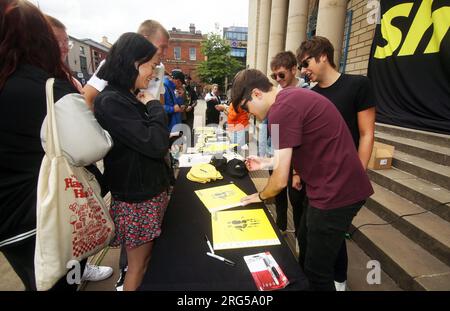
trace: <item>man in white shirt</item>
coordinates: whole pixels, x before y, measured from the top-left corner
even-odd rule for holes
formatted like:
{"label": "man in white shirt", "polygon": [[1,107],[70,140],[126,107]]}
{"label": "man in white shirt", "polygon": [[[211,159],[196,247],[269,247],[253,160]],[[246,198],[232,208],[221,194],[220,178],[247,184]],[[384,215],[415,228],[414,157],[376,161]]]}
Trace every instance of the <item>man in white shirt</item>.
{"label": "man in white shirt", "polygon": [[[165,69],[161,61],[165,56],[170,36],[166,29],[158,22],[153,20],[145,20],[140,26],[137,32],[145,37],[154,45],[158,48],[157,54],[159,55],[160,63],[156,68],[156,77],[150,81],[147,91],[152,94],[156,98],[160,98],[161,102],[163,102],[163,95],[165,91],[163,84],[163,80]],[[83,89],[86,102],[92,110],[95,97],[107,86],[107,81],[98,78],[96,75],[98,71],[105,61],[102,61],[94,74],[87,83]]]}

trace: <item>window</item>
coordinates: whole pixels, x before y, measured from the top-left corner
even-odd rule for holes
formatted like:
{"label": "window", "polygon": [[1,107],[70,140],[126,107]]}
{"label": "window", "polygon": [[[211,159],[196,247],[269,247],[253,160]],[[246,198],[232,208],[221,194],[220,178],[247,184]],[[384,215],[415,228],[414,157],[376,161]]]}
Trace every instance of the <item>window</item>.
{"label": "window", "polygon": [[231,56],[236,57],[245,58],[246,56],[246,49],[232,48],[231,52]]}
{"label": "window", "polygon": [[80,46],[80,53],[81,55],[85,55],[85,50],[83,46]]}
{"label": "window", "polygon": [[87,62],[86,57],[82,56],[80,56],[80,64],[81,72],[85,72],[89,71],[87,69]]}
{"label": "window", "polygon": [[190,48],[189,51],[189,58],[191,61],[195,61],[196,59],[196,48]]}
{"label": "window", "polygon": [[346,68],[348,52],[349,47],[349,43],[351,31],[351,27],[353,15],[353,11],[349,10],[348,12],[347,10],[345,25],[344,31],[343,48],[340,61],[339,64],[339,71],[340,73],[344,73]]}
{"label": "window", "polygon": [[314,36],[315,36],[316,33],[317,23],[318,12],[319,0],[315,0],[314,6],[311,14],[310,14],[308,23],[307,28],[307,39],[309,39]]}
{"label": "window", "polygon": [[174,59],[176,60],[180,60],[181,58],[181,47],[175,47],[174,50]]}
{"label": "window", "polygon": [[96,51],[94,51],[94,55],[93,60],[94,62],[95,70],[97,69],[102,59],[101,58],[102,54]]}

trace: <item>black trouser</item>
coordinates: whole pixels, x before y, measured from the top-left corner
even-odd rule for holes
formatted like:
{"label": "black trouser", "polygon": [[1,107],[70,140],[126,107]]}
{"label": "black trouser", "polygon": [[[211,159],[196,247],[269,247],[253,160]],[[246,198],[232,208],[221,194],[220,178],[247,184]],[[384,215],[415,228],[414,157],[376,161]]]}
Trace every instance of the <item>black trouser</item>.
{"label": "black trouser", "polygon": [[277,217],[276,218],[276,222],[277,226],[281,231],[285,231],[287,228],[287,217],[288,203],[287,192],[287,188],[283,188],[281,192],[277,194],[275,198],[276,212]]}
{"label": "black trouser", "polygon": [[347,249],[346,245],[346,241],[344,238],[344,240],[339,251],[335,264],[334,272],[334,280],[341,283],[347,280],[348,260]]}
{"label": "black trouser", "polygon": [[[35,242],[36,242],[35,235],[23,241],[6,246],[1,249],[1,251],[4,255],[16,273],[23,283],[26,291],[36,291],[35,271],[34,266]],[[49,290],[54,291],[76,291],[78,286],[77,284],[70,285],[67,283],[66,276],[64,276]],[[83,274],[87,259],[80,261],[81,273],[81,277]]]}
{"label": "black trouser", "polygon": [[288,196],[291,203],[293,215],[294,226],[296,237],[298,233],[298,229],[304,208],[305,201],[307,200],[305,188],[305,185],[302,181],[302,188],[300,191],[292,187],[292,172],[291,170],[288,181],[288,186],[281,191],[275,198],[277,218],[276,223],[279,229],[283,231],[287,229],[287,218],[288,202],[287,200]]}
{"label": "black trouser", "polygon": [[[308,205],[308,200],[305,189],[305,185],[302,180],[302,190],[297,192],[294,188],[293,194],[299,196],[298,203],[296,204],[297,208],[293,208],[294,217],[294,221],[296,228],[296,232],[297,242],[301,253],[301,241],[299,235],[299,231],[301,223],[306,210]],[[347,281],[348,259],[347,248],[345,238],[338,253],[335,265],[334,280],[341,283]],[[291,203],[297,199],[291,199],[291,192],[289,192]],[[298,223],[295,221],[298,220]]]}
{"label": "black trouser", "polygon": [[335,291],[334,279],[335,273],[335,266],[337,258],[343,243],[345,243],[345,235],[353,219],[366,201],[362,201],[351,205],[339,208],[328,210],[321,210],[308,205],[306,212],[301,221],[298,239],[300,247],[299,263],[304,271],[309,281],[311,290],[320,290]]}
{"label": "black trouser", "polygon": [[[287,213],[288,205],[287,192],[287,188],[284,188],[282,191],[275,196],[276,213],[277,215],[276,220],[276,224],[278,228],[282,231],[285,231],[287,228]],[[272,175],[273,171],[269,169],[269,175]]]}
{"label": "black trouser", "polygon": [[192,111],[193,112],[186,113],[186,120],[182,122],[185,124],[189,127],[190,131],[190,138],[191,136],[190,146],[188,147],[194,147],[194,139],[193,132],[194,116],[194,112]]}
{"label": "black trouser", "polygon": [[302,188],[298,190],[292,187],[292,172],[291,170],[289,178],[288,191],[289,199],[291,203],[293,211],[293,217],[295,229],[295,236],[298,236],[298,231],[303,213],[306,208],[308,201],[306,194],[306,184],[301,180]]}

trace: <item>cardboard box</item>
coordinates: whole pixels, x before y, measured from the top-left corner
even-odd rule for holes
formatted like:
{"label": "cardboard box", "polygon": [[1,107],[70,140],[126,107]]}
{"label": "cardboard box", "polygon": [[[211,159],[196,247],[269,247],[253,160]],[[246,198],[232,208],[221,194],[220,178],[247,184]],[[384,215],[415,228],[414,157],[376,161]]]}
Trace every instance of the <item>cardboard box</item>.
{"label": "cardboard box", "polygon": [[391,168],[393,155],[394,153],[395,147],[393,146],[377,142],[375,142],[373,148],[370,160],[368,166],[369,169],[373,169],[378,170],[383,169],[387,169]]}

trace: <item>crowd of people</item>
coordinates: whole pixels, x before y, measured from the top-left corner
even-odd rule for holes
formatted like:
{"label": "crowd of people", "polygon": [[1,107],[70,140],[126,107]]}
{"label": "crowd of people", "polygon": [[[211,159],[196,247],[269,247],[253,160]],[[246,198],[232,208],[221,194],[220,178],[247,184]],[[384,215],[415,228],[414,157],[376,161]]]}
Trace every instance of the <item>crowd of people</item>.
{"label": "crowd of people", "polygon": [[[98,122],[112,137],[115,144],[103,160],[104,170],[103,175],[94,164],[87,167],[97,178],[104,194],[111,192],[110,214],[116,229],[111,246],[121,247],[120,264],[120,277],[116,285],[118,290],[135,291],[141,283],[151,258],[153,243],[161,234],[161,227],[173,183],[169,153],[171,132],[184,122],[192,130],[199,93],[191,78],[178,69],[167,73],[162,62],[171,36],[161,24],[153,20],[143,21],[136,33],[124,33],[113,45],[108,55],[84,87],[71,74],[66,62],[70,45],[64,24],[51,16],[46,16],[29,1],[7,0],[0,4],[0,194],[0,249],[28,290],[36,290],[34,275],[34,257],[36,226],[36,197],[40,165],[45,152],[41,144],[41,126],[47,113],[45,87],[47,79],[56,78],[54,90],[55,101],[67,94],[77,92],[83,95]],[[373,191],[365,171],[371,154],[374,138],[375,105],[367,77],[342,74],[335,69],[333,46],[325,37],[314,37],[300,44],[296,55],[288,51],[278,53],[271,61],[271,78],[279,84],[276,88],[265,74],[255,69],[245,69],[237,74],[232,84],[230,105],[222,104],[217,83],[205,94],[206,110],[206,125],[219,125],[221,113],[228,115],[226,125],[231,141],[241,147],[248,143],[249,113],[261,121],[258,156],[250,156],[246,162],[248,170],[270,169],[271,175],[264,190],[244,199],[243,204],[260,202],[276,196],[277,224],[281,231],[287,231],[288,197],[293,207],[294,223],[300,251],[299,261],[313,290],[337,290],[345,288],[347,265],[345,234],[353,218]],[[85,260],[81,263],[84,279],[94,281],[112,276],[112,268],[86,264]],[[52,289],[59,290],[76,290],[76,286],[67,284],[65,275]],[[279,134],[276,138],[269,132],[272,125],[279,125]],[[299,69],[302,78],[296,77]]]}

